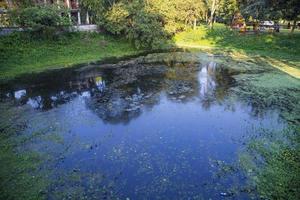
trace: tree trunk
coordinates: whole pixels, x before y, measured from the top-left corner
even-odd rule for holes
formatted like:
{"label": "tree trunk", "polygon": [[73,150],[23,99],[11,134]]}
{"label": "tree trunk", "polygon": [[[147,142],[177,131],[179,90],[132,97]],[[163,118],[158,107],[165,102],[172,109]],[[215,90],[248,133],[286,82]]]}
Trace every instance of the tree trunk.
{"label": "tree trunk", "polygon": [[69,9],[71,8],[70,1],[71,0],[67,0],[66,2],[68,10]]}
{"label": "tree trunk", "polygon": [[12,9],[13,7],[13,5],[12,0],[6,0],[6,2],[8,9]]}
{"label": "tree trunk", "polygon": [[235,14],[234,13],[231,19],[231,22],[230,27],[232,27],[234,23],[235,18]]}
{"label": "tree trunk", "polygon": [[81,25],[81,15],[79,9],[77,12],[77,24],[80,25]]}
{"label": "tree trunk", "polygon": [[213,29],[214,19],[214,11],[213,14],[211,14],[209,22],[209,25],[210,29]]}
{"label": "tree trunk", "polygon": [[87,10],[86,15],[86,24],[90,24],[89,14]]}
{"label": "tree trunk", "polygon": [[216,9],[216,0],[214,0],[212,1],[211,10],[209,23],[210,29],[213,29],[214,17]]}
{"label": "tree trunk", "polygon": [[195,17],[194,22],[193,29],[196,30],[197,23],[197,19]]}
{"label": "tree trunk", "polygon": [[291,33],[293,33],[295,29],[297,24],[296,25],[297,21],[298,20],[294,20],[293,25],[291,31]]}

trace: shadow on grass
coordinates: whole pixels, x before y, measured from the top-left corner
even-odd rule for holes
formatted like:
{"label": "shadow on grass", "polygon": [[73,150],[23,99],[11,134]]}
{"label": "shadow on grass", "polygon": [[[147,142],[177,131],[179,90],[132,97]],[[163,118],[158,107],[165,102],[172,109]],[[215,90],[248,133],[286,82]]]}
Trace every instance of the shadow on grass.
{"label": "shadow on grass", "polygon": [[298,33],[291,34],[277,33],[261,33],[257,34],[249,32],[250,33],[240,33],[236,31],[231,30],[230,28],[219,25],[212,30],[207,29],[205,39],[214,41],[217,47],[223,47],[229,49],[238,50],[250,55],[256,54],[262,56],[267,56],[271,58],[278,59],[282,59],[288,61],[300,62],[299,51],[300,53],[300,46],[298,45],[300,42],[300,34]]}

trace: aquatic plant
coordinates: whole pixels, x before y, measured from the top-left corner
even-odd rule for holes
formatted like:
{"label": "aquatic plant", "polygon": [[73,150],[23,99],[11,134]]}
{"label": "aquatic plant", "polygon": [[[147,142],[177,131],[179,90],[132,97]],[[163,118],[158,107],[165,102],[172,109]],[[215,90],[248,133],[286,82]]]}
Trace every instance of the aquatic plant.
{"label": "aquatic plant", "polygon": [[286,130],[277,132],[265,130],[261,130],[261,135],[255,139],[251,139],[247,145],[247,149],[240,156],[240,162],[242,167],[244,168],[249,179],[249,183],[254,185],[261,198],[266,199],[285,199],[294,200],[298,199],[300,191],[299,187],[300,181],[300,152],[299,143],[300,139],[299,134],[299,128],[294,130]]}

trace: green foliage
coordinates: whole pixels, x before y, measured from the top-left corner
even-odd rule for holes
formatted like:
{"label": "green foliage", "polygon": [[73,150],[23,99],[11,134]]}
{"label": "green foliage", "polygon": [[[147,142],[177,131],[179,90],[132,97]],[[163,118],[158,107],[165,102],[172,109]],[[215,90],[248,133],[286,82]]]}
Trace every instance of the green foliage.
{"label": "green foliage", "polygon": [[[23,73],[27,73],[36,72],[59,67],[67,67],[73,64],[82,63],[97,60],[101,60],[110,57],[117,57],[129,55],[134,55],[142,51],[135,50],[133,45],[128,42],[124,39],[113,37],[106,34],[90,33],[86,34],[82,33],[61,34],[56,40],[48,40],[31,38],[30,34],[25,34],[16,34],[0,37],[0,68],[1,72],[0,79],[12,78]],[[245,35],[240,35],[220,24],[216,24],[214,31],[205,26],[201,26],[194,30],[189,30],[176,34],[173,41],[169,43],[180,46],[198,46],[208,48],[216,48],[220,47],[223,52],[225,49],[231,51],[241,51],[242,53],[257,54],[270,57],[275,59],[279,59],[286,63],[296,67],[300,65],[299,50],[300,34],[297,33],[293,35],[282,33],[277,34]],[[170,41],[163,41],[168,43]]]}
{"label": "green foliage", "polygon": [[280,18],[288,20],[299,20],[300,18],[300,1],[298,0],[240,0],[240,8],[242,12],[245,16],[251,16],[257,19],[264,20],[272,19],[279,20]]}
{"label": "green foliage", "polygon": [[127,17],[129,17],[130,13],[129,12],[124,4],[120,3],[113,6],[110,10],[110,11],[105,14],[105,18],[107,21],[104,25],[107,31],[111,32],[111,33],[119,35],[120,34],[124,33],[127,28],[127,26],[130,25],[126,23],[128,22]]}
{"label": "green foliage", "polygon": [[144,47],[150,47],[153,49],[160,47],[166,39],[168,35],[167,34],[162,28],[161,22],[159,20],[159,16],[152,14],[144,12],[139,12],[135,15],[133,15],[131,23],[129,27],[126,31],[126,36],[132,41],[134,41],[134,43],[137,48]]}
{"label": "green foliage", "polygon": [[263,19],[265,14],[269,13],[268,12],[264,12],[264,8],[265,10],[267,6],[267,4],[266,0],[240,0],[239,5],[240,3],[240,8],[243,15],[248,18],[249,17],[251,16],[255,18],[256,19]]}
{"label": "green foliage", "polygon": [[[282,200],[286,199],[293,200],[297,200],[299,196],[300,172],[300,162],[299,139],[299,135],[295,132],[288,130],[281,132],[272,132],[262,130],[264,138],[262,138],[250,141],[247,147],[248,151],[241,155],[241,165],[247,172],[251,181],[256,187],[259,194],[262,199],[278,199]],[[288,143],[287,141],[292,141],[292,143]],[[290,137],[288,140],[285,138]]]}
{"label": "green foliage", "polygon": [[22,8],[15,10],[11,12],[11,18],[14,23],[22,27],[29,29],[31,32],[36,33],[40,36],[46,35],[47,36],[51,36],[56,33],[56,31],[60,29],[64,26],[68,26],[71,25],[68,15],[68,11],[66,9],[60,8],[54,5],[48,5],[44,6],[38,6]]}
{"label": "green foliage", "polygon": [[104,17],[106,22],[104,26],[106,30],[114,34],[121,35],[125,35],[128,39],[134,43],[137,48],[141,48],[145,47],[156,48],[160,46],[160,42],[167,39],[167,33],[163,29],[162,25],[161,16],[151,11],[147,11],[143,4],[142,5],[139,1],[135,1],[130,4],[118,3],[113,5],[108,12],[107,11]]}
{"label": "green foliage", "polygon": [[119,35],[123,35],[134,43],[136,47],[140,48],[142,47],[159,48],[163,43],[166,40],[179,31],[183,31],[187,28],[192,26],[195,20],[203,20],[207,13],[207,7],[205,1],[197,1],[189,0],[185,1],[179,0],[149,0],[145,1],[141,0],[123,0],[115,1],[83,0],[82,2],[83,6],[91,10],[96,17],[98,24],[104,28],[107,31],[113,34]]}
{"label": "green foliage", "polygon": [[293,22],[292,33],[296,28],[298,19],[299,21],[300,19],[300,1],[298,0],[279,0],[274,2],[274,9],[279,17],[280,16],[281,16],[281,18],[294,21]]}
{"label": "green foliage", "polygon": [[219,3],[221,4],[219,10],[217,12],[217,17],[219,22],[223,22],[227,24],[231,24],[233,17],[235,14],[235,13],[239,11],[238,3],[237,0],[223,0]]}
{"label": "green foliage", "polygon": [[171,16],[175,16],[175,23],[182,24],[192,27],[194,20],[204,20],[208,8],[205,2],[206,1],[197,1],[191,0],[181,1],[177,0],[175,1],[171,1],[170,4],[174,4],[174,9],[170,12]]}
{"label": "green foliage", "polygon": [[34,6],[34,0],[12,0],[12,1],[15,6],[24,8]]}
{"label": "green foliage", "polygon": [[[104,7],[95,11],[101,11],[101,13],[98,13],[99,25],[101,25],[109,32],[116,35],[124,35],[128,39],[134,43],[137,48],[141,48],[145,47],[156,48],[160,46],[160,42],[167,39],[168,34],[163,30],[163,23],[162,18],[159,14],[152,12],[146,6],[142,1],[136,0],[130,3],[123,1],[114,4],[106,9],[104,13],[103,11]],[[101,5],[104,6],[104,4]]]}

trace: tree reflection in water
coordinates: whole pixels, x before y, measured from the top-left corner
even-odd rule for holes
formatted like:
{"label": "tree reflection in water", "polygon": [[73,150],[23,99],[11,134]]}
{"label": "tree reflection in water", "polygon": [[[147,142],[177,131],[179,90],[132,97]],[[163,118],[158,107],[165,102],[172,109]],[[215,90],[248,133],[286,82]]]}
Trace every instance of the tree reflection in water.
{"label": "tree reflection in water", "polygon": [[168,98],[172,101],[183,103],[199,98],[204,109],[208,109],[215,102],[222,102],[225,98],[233,80],[222,67],[219,68],[215,62],[211,61],[203,64],[195,64],[187,63],[182,67],[169,67],[162,65],[133,64],[123,67],[100,70],[93,70],[81,71],[74,73],[69,77],[64,77],[64,82],[60,79],[53,81],[45,80],[35,81],[33,85],[28,84],[21,89],[14,91],[8,91],[8,95],[11,99],[12,95],[18,104],[27,104],[36,109],[48,110],[58,106],[69,102],[78,97],[83,98],[90,109],[105,121],[113,123],[124,122],[128,122],[133,118],[137,118],[142,112],[144,106],[150,108],[156,105],[159,101],[160,96],[166,93]]}
{"label": "tree reflection in water", "polygon": [[214,62],[208,62],[207,64],[201,65],[201,69],[198,76],[199,77],[200,91],[200,97],[204,97],[209,93],[215,92],[214,91],[217,85],[216,84],[216,79],[215,75],[216,71],[216,63]]}
{"label": "tree reflection in water", "polygon": [[[194,199],[222,199],[224,194],[232,194],[227,192],[232,184],[240,185],[244,180],[240,178],[240,172],[224,164],[233,162],[236,157],[237,149],[242,146],[239,142],[243,135],[249,133],[245,130],[249,124],[254,125],[261,123],[269,125],[273,122],[278,125],[276,116],[259,121],[248,115],[248,98],[242,98],[247,103],[243,104],[237,98],[231,101],[234,95],[231,90],[235,87],[235,81],[226,67],[211,61],[205,61],[201,64],[184,62],[176,63],[170,67],[162,63],[131,63],[120,65],[116,64],[100,68],[89,68],[85,70],[76,70],[66,74],[58,74],[23,84],[12,84],[3,90],[1,101],[12,100],[19,106],[24,105],[26,111],[30,110],[32,118],[28,121],[28,132],[41,127],[50,132],[56,130],[64,142],[44,147],[43,140],[38,149],[53,151],[60,155],[67,148],[70,153],[64,153],[55,164],[55,175],[61,188],[54,184],[52,189],[57,192],[78,186],[86,192],[88,197],[105,195],[107,199],[127,198],[134,199],[175,199],[179,196],[187,200],[190,196]],[[214,173],[221,165],[221,169],[217,176],[224,176],[230,173],[236,173],[233,178],[225,181],[215,179]],[[68,174],[79,176],[75,181],[63,175]],[[228,105],[237,109],[227,110]],[[240,195],[237,199],[247,199]]]}

